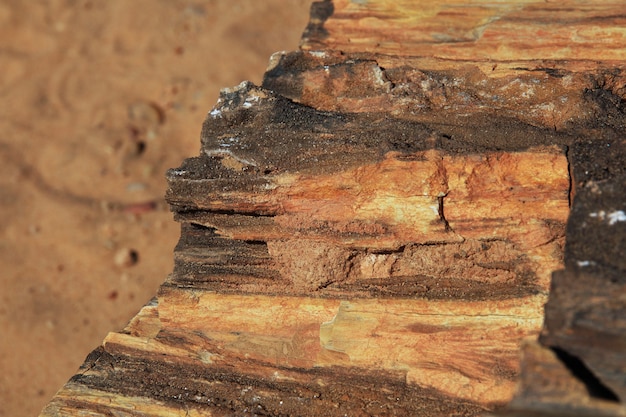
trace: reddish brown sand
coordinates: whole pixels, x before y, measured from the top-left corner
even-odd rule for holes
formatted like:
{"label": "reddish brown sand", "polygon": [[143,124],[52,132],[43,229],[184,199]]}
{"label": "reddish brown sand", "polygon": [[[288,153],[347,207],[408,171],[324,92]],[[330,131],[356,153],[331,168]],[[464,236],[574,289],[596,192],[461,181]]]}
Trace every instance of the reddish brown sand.
{"label": "reddish brown sand", "polygon": [[108,1],[67,0],[35,1],[8,0],[0,3],[0,260],[0,416],[34,416],[111,330],[118,330],[150,299],[173,266],[172,251],[180,232],[163,200],[166,169],[199,152],[201,122],[216,100],[220,89],[248,80],[259,84],[270,54],[275,51],[296,49],[307,20],[310,0]]}

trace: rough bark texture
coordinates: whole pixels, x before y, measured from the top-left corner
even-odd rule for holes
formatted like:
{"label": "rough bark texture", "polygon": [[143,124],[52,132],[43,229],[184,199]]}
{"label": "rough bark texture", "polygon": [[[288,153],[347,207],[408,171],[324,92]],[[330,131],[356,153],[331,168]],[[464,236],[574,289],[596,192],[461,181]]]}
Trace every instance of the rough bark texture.
{"label": "rough bark texture", "polygon": [[173,271],[152,304],[144,308],[122,333],[111,333],[44,411],[43,415],[73,414],[87,408],[97,415],[122,410],[129,415],[475,415],[496,409],[503,415],[624,414],[626,325],[624,319],[624,254],[626,230],[624,111],[626,45],[619,35],[624,18],[619,5],[519,2],[464,6],[443,2],[412,3],[327,1],[315,3],[300,51],[274,54],[261,87],[245,83],[225,91],[203,125],[201,154],[168,172],[168,200],[182,228]]}

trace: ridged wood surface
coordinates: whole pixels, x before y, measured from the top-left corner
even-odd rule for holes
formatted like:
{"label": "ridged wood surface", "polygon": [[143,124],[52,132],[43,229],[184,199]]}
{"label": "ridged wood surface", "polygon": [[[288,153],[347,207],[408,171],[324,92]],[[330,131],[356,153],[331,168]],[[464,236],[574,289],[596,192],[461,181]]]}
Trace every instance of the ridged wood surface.
{"label": "ridged wood surface", "polygon": [[[623,13],[619,4],[584,2],[508,2],[488,3],[349,1],[315,2],[300,51],[274,54],[261,87],[246,83],[225,90],[203,124],[201,153],[168,172],[168,202],[182,227],[173,270],[153,302],[144,308],[123,332],[111,333],[41,415],[77,415],[79,408],[101,416],[114,410],[132,415],[476,415],[493,410],[506,415],[623,414],[623,292],[624,214],[624,60]],[[560,395],[568,385],[577,396]]]}

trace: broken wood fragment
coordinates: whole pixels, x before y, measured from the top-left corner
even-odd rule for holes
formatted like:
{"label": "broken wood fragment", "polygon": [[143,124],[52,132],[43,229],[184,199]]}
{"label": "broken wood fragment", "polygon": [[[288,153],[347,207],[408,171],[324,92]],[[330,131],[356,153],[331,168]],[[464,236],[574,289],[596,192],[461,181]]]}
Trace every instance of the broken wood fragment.
{"label": "broken wood fragment", "polygon": [[[539,2],[508,2],[464,7],[451,3],[395,6],[385,1],[362,2],[315,2],[300,51],[273,55],[262,86],[247,83],[225,90],[203,124],[201,153],[168,172],[168,200],[182,231],[175,253],[175,269],[160,288],[156,301],[145,307],[123,332],[111,333],[42,414],[53,415],[65,407],[95,411],[137,409],[141,415],[258,413],[268,415],[473,415],[496,410],[506,415],[521,415],[528,410],[546,415],[563,411],[621,413],[624,396],[621,276],[624,270],[623,140],[620,131],[625,125],[622,38],[609,36],[603,53],[590,55],[593,37],[573,37],[603,23],[594,33],[612,34],[620,21],[611,5],[574,5],[568,8]],[[562,396],[565,386],[578,394],[589,388],[588,375],[596,375],[602,395]],[[572,362],[590,370],[587,374],[575,374]],[[556,32],[540,32],[549,20]]]}

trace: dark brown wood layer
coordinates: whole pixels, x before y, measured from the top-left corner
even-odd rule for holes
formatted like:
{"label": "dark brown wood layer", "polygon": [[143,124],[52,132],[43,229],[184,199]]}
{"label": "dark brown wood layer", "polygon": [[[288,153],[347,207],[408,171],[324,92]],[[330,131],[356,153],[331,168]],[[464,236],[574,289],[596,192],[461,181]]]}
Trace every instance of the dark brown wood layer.
{"label": "dark brown wood layer", "polygon": [[[79,373],[70,380],[68,387],[80,386],[85,393],[83,398],[77,396],[67,400],[72,407],[98,415],[118,411],[133,416],[143,416],[150,407],[146,404],[132,412],[122,406],[95,404],[89,396],[121,396],[143,398],[173,415],[192,408],[196,414],[220,416],[237,415],[264,415],[281,416],[300,415],[303,409],[315,409],[318,416],[364,416],[373,415],[390,416],[408,413],[415,416],[431,416],[433,411],[440,415],[479,415],[483,409],[478,405],[448,397],[430,389],[407,386],[400,376],[364,370],[357,376],[349,369],[336,368],[292,369],[271,368],[274,378],[260,377],[267,364],[236,358],[230,360],[234,365],[224,366],[209,364],[200,365],[192,361],[172,364],[157,357],[146,357],[142,351],[134,351],[109,344],[107,350],[100,348],[92,353]],[[159,338],[160,342],[180,348],[181,340],[177,335],[162,334]],[[376,386],[371,385],[371,380],[377,380]],[[121,373],[114,369],[125,369]]]}

